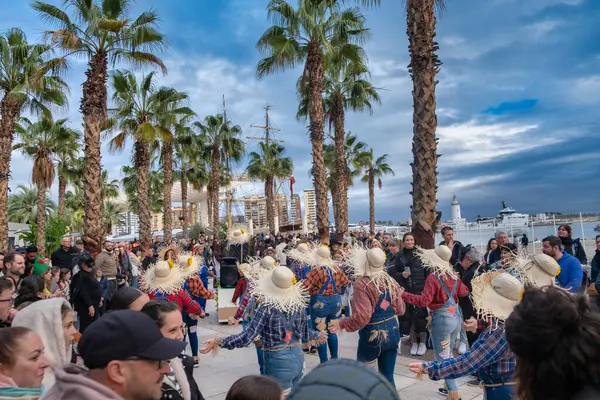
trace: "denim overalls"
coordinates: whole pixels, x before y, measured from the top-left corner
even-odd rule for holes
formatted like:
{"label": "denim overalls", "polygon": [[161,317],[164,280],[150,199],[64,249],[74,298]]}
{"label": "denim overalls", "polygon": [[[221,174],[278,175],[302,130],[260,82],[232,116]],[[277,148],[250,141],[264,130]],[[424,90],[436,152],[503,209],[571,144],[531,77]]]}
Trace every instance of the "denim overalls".
{"label": "denim overalls", "polygon": [[[247,305],[243,313],[242,320],[242,324],[243,330],[246,330],[248,325],[254,314],[257,308],[257,304],[254,296],[250,295]],[[256,348],[257,359],[259,366],[260,374],[265,376],[265,368],[264,355],[261,348],[257,343]]]}
{"label": "denim overalls", "polygon": [[502,375],[498,375],[492,376],[482,370],[478,371],[478,375],[484,386],[485,394],[485,399],[490,400],[509,400],[517,398],[516,391],[516,386],[514,378],[514,373],[510,373]]}
{"label": "denim overalls", "polygon": [[[435,359],[436,361],[448,359],[453,357],[452,350],[456,341],[459,336],[462,322],[462,314],[460,308],[454,300],[454,296],[459,285],[459,281],[457,278],[451,292],[443,280],[440,276],[436,275],[442,287],[448,298],[441,308],[436,310],[431,311],[432,318],[431,325],[431,338],[433,343]],[[457,391],[459,387],[456,379],[445,379],[446,386],[448,391]]]}
{"label": "denim overalls", "polygon": [[290,316],[278,310],[272,309],[272,312],[282,314],[281,317],[284,322],[285,329],[288,334],[274,346],[269,348],[263,347],[262,350],[264,355],[265,371],[265,375],[272,377],[280,384],[284,391],[288,391],[301,379],[303,374],[304,358],[300,344],[300,338],[296,336],[294,326],[299,314],[295,313]]}
{"label": "denim overalls", "polygon": [[357,353],[357,360],[369,364],[374,363],[377,359],[379,372],[394,385],[394,371],[397,354],[397,349],[400,341],[399,326],[393,307],[391,303],[391,299],[388,289],[381,294],[376,305],[375,310],[369,322],[366,326],[359,330],[359,339]]}
{"label": "denim overalls", "polygon": [[[316,296],[311,296],[310,301],[310,312],[312,324],[312,329],[320,331],[328,330],[328,325],[331,320],[339,319],[341,314],[341,296],[336,286],[335,280],[331,269],[327,267],[328,278]],[[338,339],[336,334],[329,332],[327,342],[327,344],[320,344],[317,348],[321,364],[328,360],[327,355],[327,348],[329,348],[331,359],[338,359]],[[330,282],[333,286],[334,294],[329,296],[322,295],[324,291],[328,286]]]}

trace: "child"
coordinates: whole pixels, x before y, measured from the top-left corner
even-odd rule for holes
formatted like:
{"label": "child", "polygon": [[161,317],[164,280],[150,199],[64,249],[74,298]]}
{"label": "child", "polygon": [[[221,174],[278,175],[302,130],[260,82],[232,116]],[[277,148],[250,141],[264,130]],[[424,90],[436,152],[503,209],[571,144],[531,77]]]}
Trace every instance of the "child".
{"label": "child", "polygon": [[225,400],[283,400],[284,398],[283,391],[280,385],[273,379],[267,376],[259,375],[251,375],[240,378],[232,385],[227,394]]}
{"label": "child", "polygon": [[101,269],[97,267],[94,271],[94,275],[100,286],[102,296],[99,309],[99,314],[100,316],[106,313],[107,307],[105,299],[106,299],[110,290],[108,280],[104,277]]}
{"label": "child", "polygon": [[59,278],[57,283],[58,283],[59,290],[63,293],[64,298],[68,301],[70,301],[70,287],[71,273],[70,269],[66,268],[61,268],[60,271]]}

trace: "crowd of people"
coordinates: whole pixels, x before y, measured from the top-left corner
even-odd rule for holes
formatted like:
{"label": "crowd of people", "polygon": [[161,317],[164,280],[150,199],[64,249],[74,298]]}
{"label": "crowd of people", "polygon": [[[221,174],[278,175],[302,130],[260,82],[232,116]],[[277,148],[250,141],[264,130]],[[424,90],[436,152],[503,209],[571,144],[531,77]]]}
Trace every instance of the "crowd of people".
{"label": "crowd of people", "polygon": [[[252,237],[240,229],[233,230],[222,244],[203,235],[190,241],[182,239],[165,244],[159,237],[145,250],[138,243],[106,241],[100,254],[85,253],[82,243],[66,237],[48,259],[32,245],[2,256],[0,285],[0,398],[45,399],[204,399],[192,372],[202,364],[198,355],[255,345],[258,375],[242,378],[231,387],[226,399],[313,399],[316,388],[336,398],[335,393],[364,393],[365,399],[396,399],[394,373],[403,342],[408,342],[410,356],[421,357],[433,348],[434,361],[411,363],[409,370],[445,382],[438,392],[452,400],[461,398],[457,378],[472,376],[469,384],[483,386],[488,399],[580,399],[600,397],[600,364],[594,347],[600,337],[600,317],[596,310],[600,280],[600,236],[596,238],[596,248],[589,274],[583,271],[588,259],[579,240],[571,238],[571,227],[561,225],[557,236],[543,238],[543,253],[531,256],[518,251],[503,231],[490,240],[484,256],[474,247],[457,242],[450,227],[443,228],[443,243],[428,251],[417,246],[411,232],[399,238],[383,233],[375,235],[346,235],[324,247],[313,237],[301,235],[259,235]],[[243,325],[239,333],[198,343],[197,323],[207,316],[205,302],[218,296],[218,283],[212,291],[208,283],[211,276],[218,282],[222,257],[236,257],[240,276],[232,300],[239,308],[229,323]],[[356,363],[339,359],[338,333],[343,330],[358,333]],[[322,366],[305,376],[305,354],[317,353]],[[371,392],[358,382],[343,377],[348,370],[362,378]]]}

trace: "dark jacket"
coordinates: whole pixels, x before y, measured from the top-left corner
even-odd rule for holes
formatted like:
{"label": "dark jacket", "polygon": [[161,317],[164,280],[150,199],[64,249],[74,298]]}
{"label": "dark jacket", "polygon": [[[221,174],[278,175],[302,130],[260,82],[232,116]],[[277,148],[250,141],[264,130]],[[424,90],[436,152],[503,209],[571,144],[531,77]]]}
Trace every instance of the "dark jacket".
{"label": "dark jacket", "polygon": [[[193,375],[194,368],[193,367],[193,358],[189,356],[181,354],[179,357],[183,366],[184,371],[187,378],[187,382],[179,382],[180,385],[189,385],[190,393],[191,400],[204,400],[204,398],[200,391],[196,382]],[[162,393],[161,400],[183,400],[183,396],[176,390],[166,383],[163,382],[162,387]]]}
{"label": "dark jacket", "polygon": [[[471,282],[477,270],[481,265],[478,263],[474,263],[466,270],[461,267],[459,272],[461,279],[462,283],[466,285],[469,289],[469,293],[472,293],[472,284]],[[464,297],[459,297],[459,304],[462,310],[463,314],[463,319],[466,320],[472,317],[477,318],[477,314],[473,306],[470,296]]]}
{"label": "dark jacket", "polygon": [[73,266],[73,259],[76,254],[77,256],[78,250],[72,247],[67,250],[61,247],[52,253],[51,260],[52,266],[56,267],[65,268],[72,270]]}
{"label": "dark jacket", "polygon": [[575,239],[567,238],[561,238],[561,242],[563,246],[565,252],[575,257],[579,260],[582,265],[587,265],[588,262],[584,247],[581,242],[579,238]]}
{"label": "dark jacket", "polygon": [[92,272],[87,272],[83,270],[79,270],[72,279],[70,288],[71,294],[71,301],[76,312],[87,312],[88,307],[93,306],[98,311],[102,295],[100,284],[94,276]]}
{"label": "dark jacket", "polygon": [[[419,258],[414,255],[414,249],[403,249],[396,255],[395,264],[388,268],[388,272],[407,292],[415,294],[421,294],[425,285],[425,281],[429,273],[423,266]],[[407,266],[408,268],[409,266],[411,275],[407,278],[403,278],[402,274]]]}
{"label": "dark jacket", "polygon": [[35,294],[22,293],[24,294],[19,294],[16,298],[14,302],[14,308],[18,308],[21,305],[28,302],[34,302],[42,300],[44,300]]}
{"label": "dark jacket", "polygon": [[490,252],[489,257],[488,265],[491,265],[499,261],[500,261],[500,247],[502,246],[498,246],[498,247]]}
{"label": "dark jacket", "polygon": [[[451,265],[456,266],[457,263],[460,259],[460,255],[462,251],[463,247],[462,243],[459,241],[454,240],[454,245],[452,249],[452,255],[450,261]],[[445,245],[447,244],[443,241],[438,244],[440,245]]]}

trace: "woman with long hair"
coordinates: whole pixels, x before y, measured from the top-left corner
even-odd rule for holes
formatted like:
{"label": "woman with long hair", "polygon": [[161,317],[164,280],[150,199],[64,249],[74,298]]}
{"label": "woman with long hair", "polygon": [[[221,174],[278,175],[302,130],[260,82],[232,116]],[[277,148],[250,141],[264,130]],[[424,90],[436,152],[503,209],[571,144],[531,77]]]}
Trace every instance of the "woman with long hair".
{"label": "woman with long hair", "polygon": [[506,336],[511,349],[517,358],[516,377],[519,400],[583,400],[600,398],[600,313],[590,309],[590,301],[584,296],[571,294],[562,289],[554,287],[526,291],[521,302],[506,321]]}
{"label": "woman with long hair", "polygon": [[38,301],[42,300],[45,296],[44,291],[45,287],[45,283],[44,279],[40,276],[33,275],[29,276],[22,280],[19,289],[18,294],[14,302],[14,307],[17,308],[24,304]]}
{"label": "woman with long hair", "polygon": [[[170,373],[164,376],[162,387],[162,395],[161,400],[204,400],[193,376],[193,359],[182,353],[180,356],[169,361],[171,369]],[[156,299],[148,302],[142,307],[141,312],[147,315],[155,321],[160,329],[164,337],[184,341],[183,324],[182,315],[178,308],[177,304],[164,299]]]}
{"label": "woman with long hair", "polygon": [[482,265],[489,265],[490,263],[490,255],[494,249],[495,250],[498,246],[498,243],[495,237],[491,237],[488,241],[486,249],[486,252],[483,259]]}
{"label": "woman with long hair", "polygon": [[579,238],[573,239],[572,236],[572,227],[568,224],[561,224],[558,229],[558,235],[561,241],[563,248],[565,252],[572,255],[578,259],[582,265],[586,265],[588,262],[587,256],[584,247]]}

